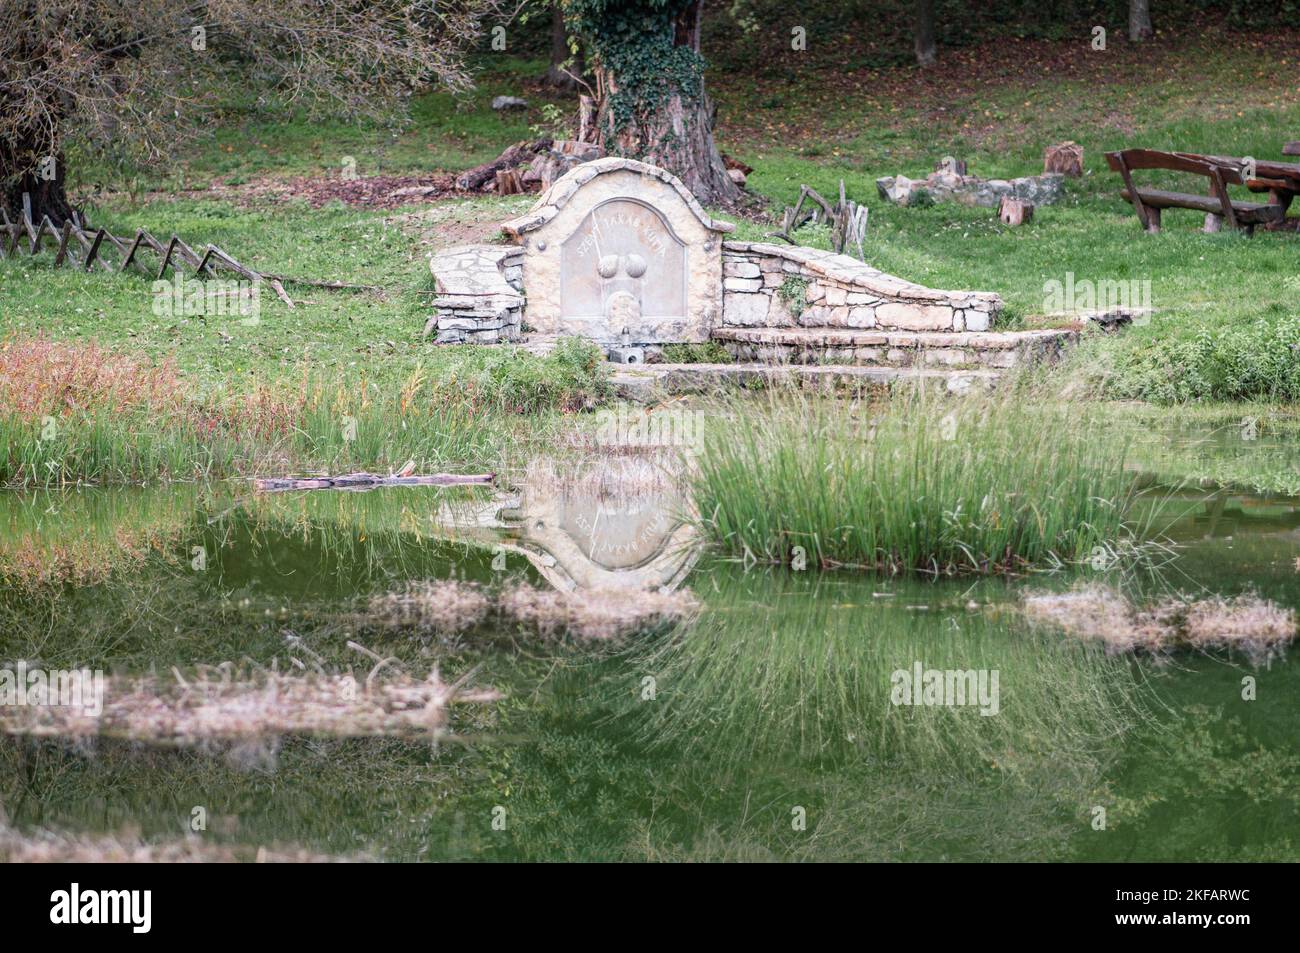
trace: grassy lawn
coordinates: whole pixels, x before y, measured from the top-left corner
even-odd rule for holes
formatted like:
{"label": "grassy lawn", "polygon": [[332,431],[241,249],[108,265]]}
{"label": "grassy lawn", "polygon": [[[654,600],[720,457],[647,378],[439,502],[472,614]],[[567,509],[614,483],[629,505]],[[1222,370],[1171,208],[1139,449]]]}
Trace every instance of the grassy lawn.
{"label": "grassy lawn", "polygon": [[[865,257],[883,270],[935,287],[996,291],[1008,302],[1002,325],[1014,328],[1060,323],[1045,314],[1045,281],[1149,281],[1156,316],[1147,325],[1087,342],[1059,375],[1089,384],[1087,392],[1156,402],[1300,398],[1300,284],[1295,233],[1202,234],[1198,214],[1171,212],[1161,236],[1143,235],[1101,153],[1127,144],[1277,158],[1283,141],[1300,137],[1300,83],[1293,35],[1171,35],[1142,57],[1123,47],[1093,55],[1082,42],[1013,41],[951,52],[953,70],[935,77],[909,67],[836,69],[789,54],[760,71],[714,71],[720,148],[756,167],[748,183],[776,212],[807,183],[830,195],[843,178],[849,195],[870,207]],[[260,271],[373,286],[375,290],[339,292],[289,283],[295,309],[263,294],[259,322],[158,315],[147,278],[52,268],[50,254],[0,262],[0,334],[6,337],[44,336],[52,341],[90,341],[156,362],[170,360],[193,401],[215,406],[265,389],[395,397],[414,378],[431,400],[455,401],[468,390],[470,412],[563,412],[600,394],[599,376],[568,362],[540,363],[529,355],[435,347],[421,334],[429,309],[428,254],[440,246],[491,239],[497,223],[530,204],[530,197],[447,199],[390,209],[312,199],[311,184],[339,180],[350,157],[360,176],[445,174],[476,164],[542,128],[544,104],[571,105],[536,84],[544,63],[501,56],[484,59],[478,89],[462,100],[431,93],[415,101],[412,124],[399,128],[273,119],[248,107],[230,106],[209,138],[193,144],[166,172],[131,178],[83,165],[78,186],[96,221],[123,233],[144,226],[163,239],[175,232],[195,246],[213,242]],[[1074,138],[1086,149],[1086,176],[1068,181],[1065,201],[1039,210],[1028,228],[1005,229],[988,210],[945,205],[900,209],[879,200],[873,180],[884,175],[924,176],[944,154],[966,158],[974,174],[1005,177],[1038,173],[1045,145]],[[527,95],[530,109],[497,115],[489,100],[502,93]],[[741,220],[737,236],[760,239],[772,225]],[[825,231],[810,227],[799,236],[806,244],[826,245]]]}

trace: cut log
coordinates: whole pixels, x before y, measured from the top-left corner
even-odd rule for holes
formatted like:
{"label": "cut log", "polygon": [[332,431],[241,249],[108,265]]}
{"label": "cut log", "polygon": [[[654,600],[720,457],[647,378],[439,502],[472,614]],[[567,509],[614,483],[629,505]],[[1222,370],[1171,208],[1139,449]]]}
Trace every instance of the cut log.
{"label": "cut log", "polygon": [[497,195],[509,195],[518,194],[525,191],[520,172],[515,168],[497,170],[495,177],[495,190]]}
{"label": "cut log", "polygon": [[1081,177],[1083,173],[1083,147],[1071,141],[1061,143],[1047,147],[1044,156],[1044,173],[1059,173],[1072,177]]}
{"label": "cut log", "polygon": [[997,216],[1003,223],[1009,226],[1019,226],[1027,223],[1032,220],[1034,209],[1033,204],[1004,195],[999,204]]}
{"label": "cut log", "polygon": [[387,475],[359,472],[337,476],[308,478],[254,478],[254,489],[270,492],[315,489],[369,489],[381,486],[415,486],[488,485],[495,479],[495,473],[473,474]]}
{"label": "cut log", "polygon": [[494,160],[461,173],[455,180],[456,188],[467,191],[477,191],[496,181],[496,173],[504,169],[512,169],[517,166],[531,161],[534,156],[550,149],[553,140],[549,136],[532,142],[524,141],[510,146]]}
{"label": "cut log", "polygon": [[968,173],[968,168],[966,160],[957,159],[951,156],[947,156],[937,162],[934,168],[934,172],[946,172],[960,176],[966,176]]}

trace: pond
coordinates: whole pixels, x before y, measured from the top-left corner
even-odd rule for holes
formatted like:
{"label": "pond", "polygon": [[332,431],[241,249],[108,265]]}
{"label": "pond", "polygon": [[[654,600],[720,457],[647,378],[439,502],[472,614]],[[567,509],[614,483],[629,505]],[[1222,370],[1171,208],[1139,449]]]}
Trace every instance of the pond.
{"label": "pond", "polygon": [[[458,708],[448,736],[439,739],[282,737],[245,744],[162,746],[123,740],[0,739],[0,806],[13,829],[163,840],[191,835],[215,843],[393,860],[715,859],[1004,860],[1295,860],[1300,849],[1300,759],[1295,716],[1300,680],[1292,653],[1257,667],[1237,655],[1180,652],[1162,660],[1114,655],[1027,623],[1018,608],[1023,593],[1064,590],[1092,573],[1137,590],[1231,595],[1251,590],[1286,607],[1300,606],[1300,498],[1218,489],[1160,491],[1174,555],[1153,573],[1085,568],[1036,576],[939,579],[826,572],[723,561],[691,545],[678,501],[640,493],[594,505],[527,487],[521,497],[482,488],[396,488],[255,495],[241,484],[26,493],[0,496],[0,659],[126,674],[183,672],[218,663],[288,670],[306,662],[365,675],[379,656],[418,677],[432,669],[503,693],[500,701]],[[445,638],[374,627],[365,615],[371,598],[418,580],[455,580],[491,589],[508,581],[580,590],[631,571],[644,584],[691,590],[700,605],[689,621],[624,640],[566,641],[496,622]],[[923,704],[925,672],[981,672],[968,698]]]}

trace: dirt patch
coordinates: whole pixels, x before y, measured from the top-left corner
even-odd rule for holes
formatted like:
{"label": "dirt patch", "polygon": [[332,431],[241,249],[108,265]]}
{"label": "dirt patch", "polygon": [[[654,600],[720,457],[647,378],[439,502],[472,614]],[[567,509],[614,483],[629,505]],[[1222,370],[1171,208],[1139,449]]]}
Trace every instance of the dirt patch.
{"label": "dirt patch", "polygon": [[[403,213],[388,219],[388,224],[415,236],[419,245],[430,251],[467,244],[495,243],[503,240],[500,228],[501,222],[511,217],[513,207],[498,201],[487,201],[466,197],[463,201],[443,202],[432,208]],[[525,209],[533,197],[525,195],[519,204],[519,211]],[[465,198],[465,192],[456,194]]]}
{"label": "dirt patch", "polygon": [[395,209],[407,205],[435,202],[464,194],[456,192],[453,173],[436,172],[414,175],[383,175],[345,179],[338,175],[280,179],[264,176],[238,185],[216,182],[207,192],[244,207],[269,203],[277,204],[295,200],[306,201],[312,208],[319,208],[337,200],[350,207],[381,209]]}

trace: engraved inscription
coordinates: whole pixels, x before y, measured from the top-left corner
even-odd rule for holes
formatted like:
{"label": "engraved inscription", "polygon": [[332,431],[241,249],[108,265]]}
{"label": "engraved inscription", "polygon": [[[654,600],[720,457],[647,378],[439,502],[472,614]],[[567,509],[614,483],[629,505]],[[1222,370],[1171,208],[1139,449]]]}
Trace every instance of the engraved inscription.
{"label": "engraved inscription", "polygon": [[686,314],[686,271],[685,248],[658,211],[638,201],[620,198],[608,201],[591,210],[561,248],[561,309],[563,318],[606,319],[613,333],[646,319],[684,319]]}

